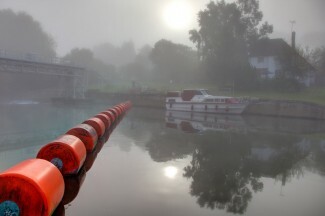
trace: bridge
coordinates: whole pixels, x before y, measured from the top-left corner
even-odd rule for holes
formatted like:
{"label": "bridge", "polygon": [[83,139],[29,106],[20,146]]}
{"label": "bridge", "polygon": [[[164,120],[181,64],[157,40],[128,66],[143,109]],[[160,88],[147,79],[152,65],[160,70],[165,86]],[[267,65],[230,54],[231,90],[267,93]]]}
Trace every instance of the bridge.
{"label": "bridge", "polygon": [[85,89],[87,82],[87,74],[85,69],[80,67],[74,66],[69,62],[62,60],[58,58],[38,58],[35,54],[15,55],[11,55],[0,50],[0,73],[13,74],[26,74],[38,76],[47,76],[50,83],[53,77],[55,77],[55,83],[56,81],[55,89],[58,97],[67,98],[80,99],[84,98]]}

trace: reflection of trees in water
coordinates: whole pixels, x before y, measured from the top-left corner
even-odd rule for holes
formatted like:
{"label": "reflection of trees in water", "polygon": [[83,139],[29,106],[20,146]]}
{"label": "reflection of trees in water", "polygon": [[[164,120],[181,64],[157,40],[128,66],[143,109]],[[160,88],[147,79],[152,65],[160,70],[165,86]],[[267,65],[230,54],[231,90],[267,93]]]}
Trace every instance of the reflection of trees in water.
{"label": "reflection of trees in water", "polygon": [[146,148],[148,151],[152,159],[157,162],[164,162],[175,159],[179,159],[184,158],[192,153],[195,148],[195,147],[192,141],[192,137],[196,137],[193,135],[184,136],[184,134],[176,133],[169,133],[167,134],[162,134],[155,136],[153,136],[151,140],[147,143]]}
{"label": "reflection of trees in water", "polygon": [[306,164],[304,164],[310,171],[315,172],[323,176],[325,176],[325,141],[321,140],[319,141],[318,139],[317,143],[318,141],[317,145],[313,145],[312,147],[312,151],[310,155]]}
{"label": "reflection of trees in water", "polygon": [[[303,171],[302,170],[303,165],[305,161],[304,160],[310,152],[310,148],[309,143],[305,143],[306,140],[298,136],[279,134],[256,134],[251,142],[252,143],[251,150],[251,155],[247,159],[245,163],[247,168],[251,172],[256,174],[256,175],[274,178],[281,180],[283,185],[291,178],[301,176]],[[266,157],[265,152],[261,152],[262,149],[267,150],[268,154]]]}
{"label": "reflection of trees in water", "polygon": [[143,139],[143,135],[149,132],[150,136],[143,144],[153,160],[157,162],[165,162],[171,160],[184,158],[191,155],[192,159],[190,164],[184,168],[183,176],[191,180],[190,195],[197,197],[197,203],[202,207],[214,209],[224,209],[229,212],[241,214],[245,213],[246,209],[254,194],[263,190],[263,185],[261,177],[268,177],[281,181],[283,185],[292,179],[302,175],[307,162],[312,166],[324,173],[324,165],[325,143],[322,151],[320,143],[311,141],[304,136],[274,132],[270,133],[267,129],[265,132],[251,132],[238,134],[231,132],[204,132],[204,134],[187,134],[175,129],[164,128],[164,124],[151,116],[146,116],[146,120],[134,118],[136,124],[129,128],[133,130],[133,137],[137,139]]}
{"label": "reflection of trees in water", "polygon": [[219,134],[218,136],[214,136],[215,139],[206,139],[198,145],[195,151],[193,152],[191,164],[184,169],[184,176],[192,179],[191,190],[191,195],[198,197],[197,203],[202,207],[207,207],[213,209],[225,209],[229,212],[238,213],[244,213],[248,204],[252,197],[252,190],[256,192],[263,189],[263,184],[258,180],[259,176],[256,176],[244,168],[244,158],[249,154],[250,148],[248,141],[246,137],[233,134],[229,136],[231,134]]}
{"label": "reflection of trees in water", "polygon": [[[262,135],[254,136],[246,134],[222,133],[211,133],[204,136],[194,136],[191,140],[195,145],[195,149],[192,153],[192,159],[191,164],[184,168],[184,176],[192,180],[190,194],[197,197],[198,204],[202,207],[224,209],[229,212],[241,214],[245,212],[248,205],[254,193],[263,190],[263,184],[260,179],[263,175],[274,178],[280,178],[285,183],[288,178],[301,174],[301,165],[297,163],[302,160],[307,156],[308,152],[301,150],[301,147],[296,144],[302,140],[298,137],[282,135]],[[259,149],[267,148],[272,150],[272,154],[266,158],[256,150],[254,153],[255,144]]]}

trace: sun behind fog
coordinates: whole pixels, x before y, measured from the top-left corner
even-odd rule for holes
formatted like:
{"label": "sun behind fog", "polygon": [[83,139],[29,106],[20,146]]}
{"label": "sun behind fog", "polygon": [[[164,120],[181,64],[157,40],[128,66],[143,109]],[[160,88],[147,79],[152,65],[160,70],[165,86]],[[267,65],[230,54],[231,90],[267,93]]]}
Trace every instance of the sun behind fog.
{"label": "sun behind fog", "polygon": [[191,22],[192,14],[192,9],[190,4],[183,0],[179,0],[177,1],[173,1],[166,5],[163,12],[163,18],[167,26],[171,28],[172,29],[179,30],[188,28]]}

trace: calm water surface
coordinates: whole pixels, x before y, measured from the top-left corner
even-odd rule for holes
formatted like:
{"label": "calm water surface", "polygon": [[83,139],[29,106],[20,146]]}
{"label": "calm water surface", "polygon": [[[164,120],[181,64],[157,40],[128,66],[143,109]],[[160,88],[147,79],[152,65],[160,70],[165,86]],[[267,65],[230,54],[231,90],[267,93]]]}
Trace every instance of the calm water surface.
{"label": "calm water surface", "polygon": [[[175,215],[179,216],[192,215],[282,215],[295,216],[312,215],[321,216],[325,215],[325,122],[319,121],[273,118],[267,117],[249,117],[214,115],[205,115],[157,110],[133,108],[114,131],[108,141],[97,155],[89,155],[90,159],[95,159],[94,163],[90,160],[87,173],[74,179],[68,179],[70,191],[65,200],[68,204],[59,207],[57,215],[102,215],[124,216],[129,215]],[[41,147],[75,125],[96,114],[109,106],[98,106],[73,108],[52,106],[47,104],[1,106],[0,119],[0,172],[27,158],[33,158]]]}

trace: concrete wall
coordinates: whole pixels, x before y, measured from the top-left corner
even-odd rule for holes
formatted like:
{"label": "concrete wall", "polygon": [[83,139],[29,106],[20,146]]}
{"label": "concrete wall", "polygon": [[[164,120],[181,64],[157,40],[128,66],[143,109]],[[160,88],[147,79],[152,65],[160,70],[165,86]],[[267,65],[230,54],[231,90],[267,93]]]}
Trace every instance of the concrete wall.
{"label": "concrete wall", "polygon": [[253,102],[245,108],[244,114],[259,115],[273,116],[282,117],[302,118],[317,119],[325,119],[325,106],[318,105],[316,104],[296,101],[264,100],[259,100],[254,102]]}

